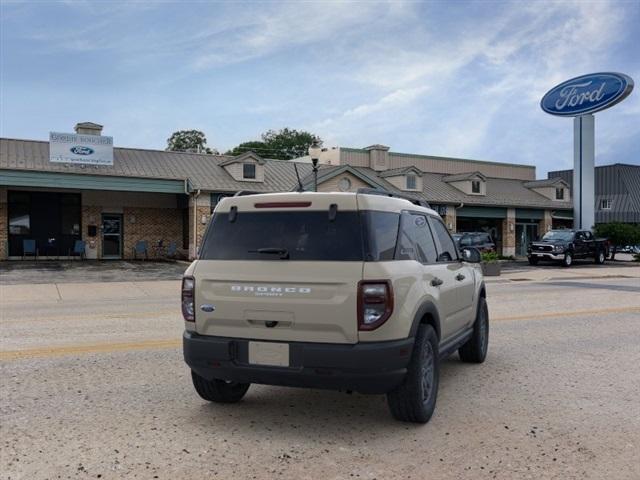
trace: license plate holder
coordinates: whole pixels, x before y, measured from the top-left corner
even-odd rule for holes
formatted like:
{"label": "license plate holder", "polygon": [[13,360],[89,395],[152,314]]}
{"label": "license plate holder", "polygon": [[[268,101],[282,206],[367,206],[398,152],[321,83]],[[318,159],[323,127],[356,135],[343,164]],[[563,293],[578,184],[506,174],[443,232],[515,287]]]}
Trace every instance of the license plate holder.
{"label": "license plate holder", "polygon": [[258,365],[284,367],[290,367],[290,351],[288,343],[266,342],[249,341],[248,354],[248,363],[254,365]]}

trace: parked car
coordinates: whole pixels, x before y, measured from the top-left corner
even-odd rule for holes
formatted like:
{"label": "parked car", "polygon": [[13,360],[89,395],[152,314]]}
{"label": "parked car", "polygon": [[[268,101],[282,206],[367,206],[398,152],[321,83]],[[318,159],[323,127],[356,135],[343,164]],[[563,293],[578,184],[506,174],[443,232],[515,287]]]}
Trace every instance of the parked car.
{"label": "parked car", "polygon": [[446,227],[437,212],[411,200],[370,193],[302,193],[262,194],[226,198],[218,204],[204,238],[198,259],[186,270],[182,285],[182,310],[185,322],[183,341],[184,359],[191,369],[194,388],[204,400],[232,404],[241,400],[252,383],[386,394],[391,413],[397,420],[422,423],[429,421],[436,404],[441,359],[457,351],[463,362],[482,363],[488,348],[489,320],[479,250],[465,247],[460,256]]}
{"label": "parked car", "polygon": [[573,259],[585,259],[589,258],[594,259],[595,263],[600,264],[604,263],[608,253],[608,241],[605,239],[595,239],[591,231],[581,230],[577,231],[573,230],[551,230],[545,234],[541,240],[529,244],[528,251],[528,260],[531,265],[536,265],[539,261],[548,260],[559,262],[565,267],[570,267],[573,263]]}
{"label": "parked car", "polygon": [[452,235],[459,249],[466,247],[474,247],[483,252],[496,252],[496,246],[489,233],[483,232],[463,232],[461,233],[457,233]]}

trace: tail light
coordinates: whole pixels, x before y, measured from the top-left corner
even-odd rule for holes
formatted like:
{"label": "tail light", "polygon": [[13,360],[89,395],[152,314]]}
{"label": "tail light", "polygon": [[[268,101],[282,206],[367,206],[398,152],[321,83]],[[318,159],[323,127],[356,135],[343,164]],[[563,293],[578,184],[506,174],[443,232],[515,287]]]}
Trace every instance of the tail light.
{"label": "tail light", "polygon": [[362,331],[368,331],[373,330],[381,326],[391,315],[393,311],[393,294],[391,282],[388,280],[374,280],[372,281],[361,281],[358,285],[358,329]]}
{"label": "tail light", "polygon": [[195,322],[194,290],[195,288],[195,279],[192,277],[184,277],[182,281],[182,285],[181,302],[182,313],[185,321]]}

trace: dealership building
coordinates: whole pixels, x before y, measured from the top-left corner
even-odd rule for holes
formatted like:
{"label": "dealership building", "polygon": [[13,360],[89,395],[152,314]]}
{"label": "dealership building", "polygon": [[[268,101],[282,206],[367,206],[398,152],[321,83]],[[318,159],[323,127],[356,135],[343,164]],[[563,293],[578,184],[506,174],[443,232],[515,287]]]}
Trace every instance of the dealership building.
{"label": "dealership building", "polygon": [[[163,256],[170,245],[185,257],[194,258],[213,210],[219,199],[239,193],[257,193],[291,191],[299,188],[298,177],[306,190],[314,189],[312,166],[307,158],[285,161],[262,158],[253,152],[232,156],[114,147],[112,138],[102,136],[102,125],[86,122],[75,125],[76,134],[51,133],[49,141],[0,138],[0,259],[22,259],[26,244],[35,245],[40,258],[64,258],[71,254],[78,240],[83,240],[86,259],[131,259],[138,256],[134,247],[144,241],[150,258]],[[402,193],[426,200],[443,218],[451,231],[485,231],[492,234],[500,252],[506,255],[524,255],[527,242],[555,226],[570,226],[572,221],[571,185],[561,177],[536,180],[535,166],[397,153],[382,145],[373,145],[364,149],[344,148],[324,149],[320,157],[317,186],[319,191],[355,191],[360,188],[372,188]]]}

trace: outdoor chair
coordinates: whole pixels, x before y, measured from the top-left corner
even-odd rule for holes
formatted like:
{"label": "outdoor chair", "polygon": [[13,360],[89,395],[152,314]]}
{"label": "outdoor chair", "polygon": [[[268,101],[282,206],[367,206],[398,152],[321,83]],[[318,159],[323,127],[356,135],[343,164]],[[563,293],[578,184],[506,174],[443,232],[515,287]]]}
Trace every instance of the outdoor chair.
{"label": "outdoor chair", "polygon": [[27,239],[23,240],[23,253],[22,258],[24,261],[25,257],[30,255],[34,256],[36,261],[38,258],[38,250],[36,246],[36,241],[32,239]]}
{"label": "outdoor chair", "polygon": [[176,255],[177,251],[177,243],[173,241],[171,241],[168,246],[166,256],[170,258],[174,257]]}
{"label": "outdoor chair", "polygon": [[148,251],[148,246],[147,241],[143,240],[138,240],[140,241],[137,241],[133,250],[134,250],[134,259],[138,259],[138,255],[144,255],[144,259],[148,259],[149,258]]}
{"label": "outdoor chair", "polygon": [[86,243],[82,240],[76,240],[73,249],[69,249],[69,256],[73,258],[73,257],[78,256],[80,257],[80,260],[85,259],[86,259],[85,247]]}

